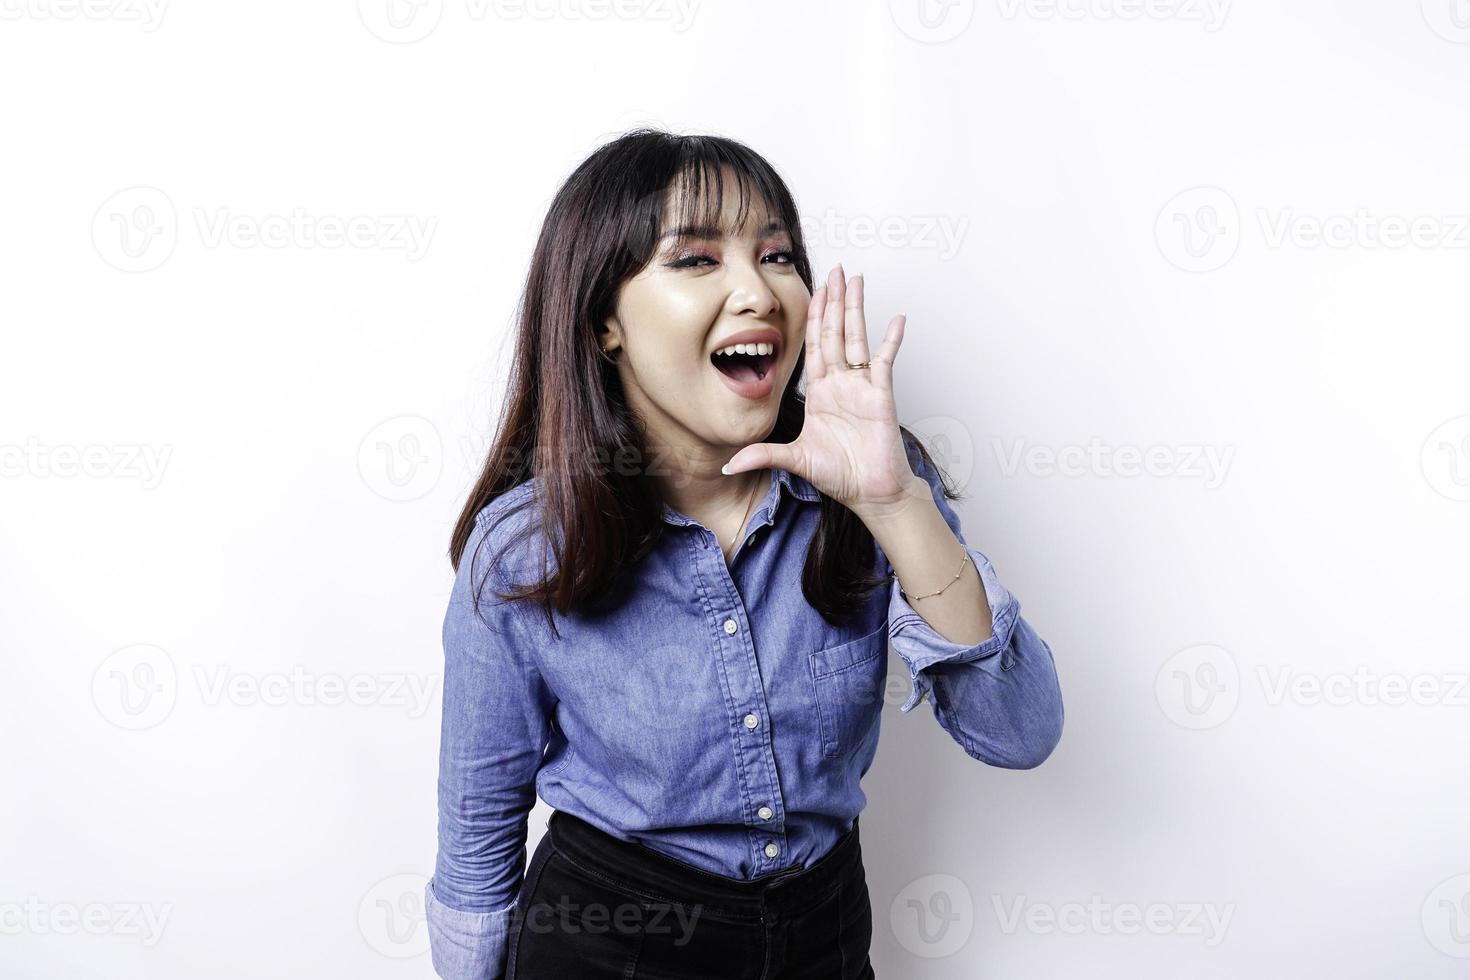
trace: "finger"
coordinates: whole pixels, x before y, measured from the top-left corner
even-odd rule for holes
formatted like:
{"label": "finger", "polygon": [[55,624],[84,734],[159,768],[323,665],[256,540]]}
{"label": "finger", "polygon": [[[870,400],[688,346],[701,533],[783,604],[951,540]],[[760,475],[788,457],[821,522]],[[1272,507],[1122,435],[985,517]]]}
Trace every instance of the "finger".
{"label": "finger", "polygon": [[891,321],[878,351],[872,356],[871,375],[874,384],[884,390],[892,391],[892,367],[904,335],[906,316],[901,314]]}
{"label": "finger", "polygon": [[826,372],[820,344],[822,315],[826,305],[827,288],[824,284],[814,293],[808,309],[805,333],[805,373],[808,379],[821,378]]}
{"label": "finger", "polygon": [[845,358],[847,363],[857,364],[869,360],[869,351],[863,303],[864,297],[864,281],[862,275],[858,273],[849,281],[846,295],[844,311],[844,325]]}
{"label": "finger", "polygon": [[792,472],[800,472],[799,453],[794,444],[768,443],[760,443],[745,447],[735,454],[721,469],[722,474],[730,475],[770,467],[782,469]]}
{"label": "finger", "polygon": [[843,369],[843,330],[844,274],[840,263],[831,271],[827,284],[827,302],[823,314],[820,344],[824,362],[828,369],[839,370]]}

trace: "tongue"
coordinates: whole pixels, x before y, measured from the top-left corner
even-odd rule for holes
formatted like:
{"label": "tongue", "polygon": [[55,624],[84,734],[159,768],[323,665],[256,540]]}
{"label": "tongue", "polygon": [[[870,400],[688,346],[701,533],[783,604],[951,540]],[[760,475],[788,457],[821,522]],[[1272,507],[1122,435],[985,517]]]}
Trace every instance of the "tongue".
{"label": "tongue", "polygon": [[742,355],[727,356],[718,355],[715,362],[716,367],[729,377],[742,382],[753,382],[760,378],[752,359]]}

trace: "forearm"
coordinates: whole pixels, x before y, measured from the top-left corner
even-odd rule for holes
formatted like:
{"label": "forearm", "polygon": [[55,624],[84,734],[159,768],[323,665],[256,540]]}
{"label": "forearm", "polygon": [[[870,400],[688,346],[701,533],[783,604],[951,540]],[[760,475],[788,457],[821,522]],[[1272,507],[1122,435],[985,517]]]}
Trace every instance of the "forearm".
{"label": "forearm", "polygon": [[960,540],[949,526],[923,480],[915,476],[916,488],[900,504],[878,513],[859,514],[888,559],[912,607],[936,632],[951,642],[972,645],[982,643],[992,636],[993,626],[991,612],[978,571]]}

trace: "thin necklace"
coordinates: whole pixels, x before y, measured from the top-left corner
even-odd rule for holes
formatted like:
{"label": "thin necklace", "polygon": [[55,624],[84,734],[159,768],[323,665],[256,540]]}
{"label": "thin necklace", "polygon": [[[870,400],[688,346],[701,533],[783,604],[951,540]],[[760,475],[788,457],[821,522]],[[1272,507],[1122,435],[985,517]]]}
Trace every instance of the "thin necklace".
{"label": "thin necklace", "polygon": [[753,486],[747,506],[734,535],[730,543],[731,547],[735,544],[735,540],[739,537],[741,530],[743,530],[756,494],[756,490],[760,485],[762,481],[757,477],[753,482]]}

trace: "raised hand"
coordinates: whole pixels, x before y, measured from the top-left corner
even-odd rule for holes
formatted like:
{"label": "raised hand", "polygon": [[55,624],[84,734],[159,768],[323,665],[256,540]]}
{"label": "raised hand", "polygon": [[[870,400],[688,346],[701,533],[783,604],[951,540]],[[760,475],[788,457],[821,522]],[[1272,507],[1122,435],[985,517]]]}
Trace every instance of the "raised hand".
{"label": "raised hand", "polygon": [[[758,443],[742,448],[723,469],[728,475],[773,466],[798,474],[823,493],[848,507],[862,519],[900,506],[914,496],[917,478],[909,465],[903,448],[892,385],[892,370],[904,333],[905,315],[893,317],[878,352],[869,354],[863,305],[863,281],[861,275],[845,281],[840,263],[813,296],[808,310],[805,337],[806,410],[804,426],[797,439],[788,444]],[[868,367],[850,368],[866,362]]]}

